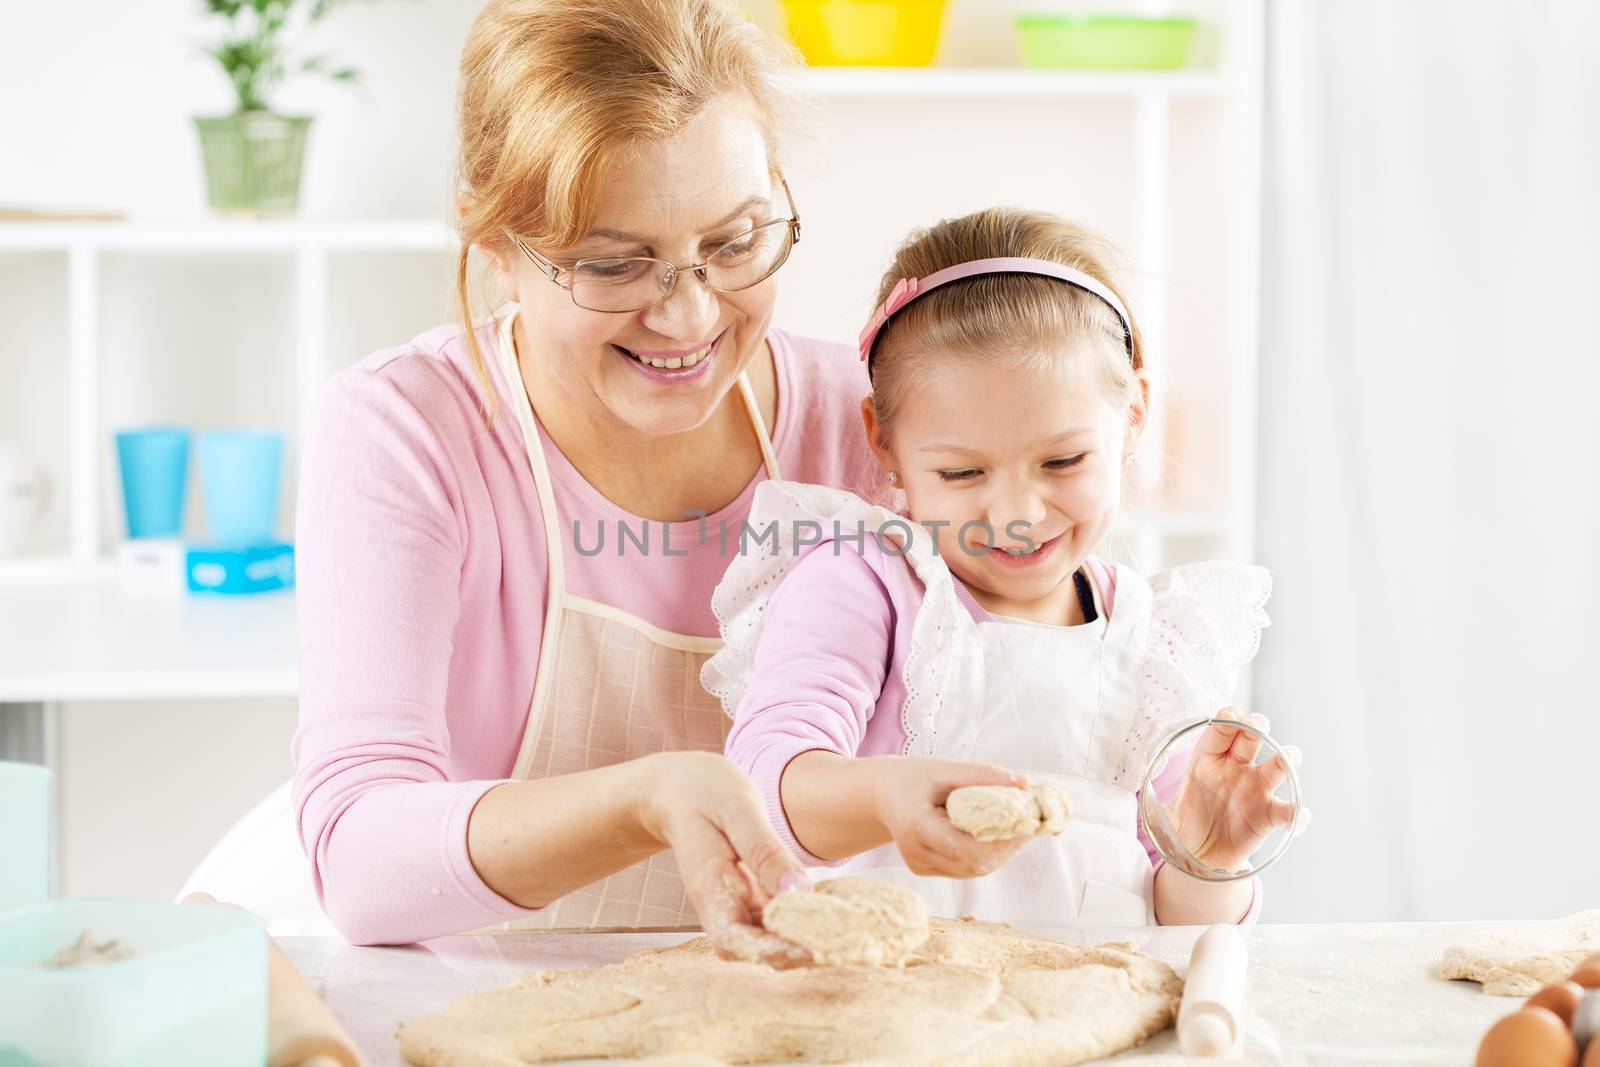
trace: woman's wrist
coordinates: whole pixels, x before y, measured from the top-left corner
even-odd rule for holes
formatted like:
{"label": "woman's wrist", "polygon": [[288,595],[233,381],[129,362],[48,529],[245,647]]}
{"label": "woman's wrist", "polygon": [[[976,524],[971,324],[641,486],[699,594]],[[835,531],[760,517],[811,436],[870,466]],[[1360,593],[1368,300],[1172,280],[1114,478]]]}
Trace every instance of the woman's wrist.
{"label": "woman's wrist", "polygon": [[468,819],[467,846],[469,861],[487,886],[520,907],[539,907],[565,893],[636,863],[661,849],[660,838],[643,816],[644,800],[653,792],[644,759],[564,776],[502,783],[484,792]]}
{"label": "woman's wrist", "polygon": [[671,782],[682,770],[683,757],[699,754],[680,752],[658,752],[618,765],[626,770],[623,786],[629,810],[638,830],[663,846],[670,847],[668,824],[672,815]]}

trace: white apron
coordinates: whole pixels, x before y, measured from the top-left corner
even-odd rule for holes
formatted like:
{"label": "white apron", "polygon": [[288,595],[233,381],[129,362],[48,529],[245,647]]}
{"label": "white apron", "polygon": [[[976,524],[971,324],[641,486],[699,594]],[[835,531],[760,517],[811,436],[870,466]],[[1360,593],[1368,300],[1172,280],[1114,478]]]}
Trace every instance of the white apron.
{"label": "white apron", "polygon": [[[970,916],[1034,927],[1145,925],[1153,921],[1153,866],[1137,835],[1137,792],[1151,742],[1174,724],[1226,705],[1241,666],[1255,654],[1271,582],[1263,569],[1226,563],[1198,564],[1166,571],[1151,580],[1121,565],[1116,568],[1115,602],[1108,616],[1096,587],[1097,621],[1066,628],[1015,620],[976,622],[956,595],[954,579],[923,528],[908,528],[900,516],[836,489],[771,481],[758,488],[749,522],[756,527],[775,519],[786,534],[796,520],[877,529],[901,520],[886,531],[924,586],[903,671],[908,695],[901,716],[908,739],[904,755],[994,764],[1061,787],[1071,797],[1070,819],[1062,835],[1033,838],[1000,870],[978,879],[913,876],[892,843],[833,867],[812,870],[817,877],[861,872],[913,888],[937,916]],[[735,559],[712,601],[727,643],[701,675],[730,717],[750,678],[764,605],[793,556],[793,547],[782,543],[773,555]]]}
{"label": "white apron", "polygon": [[[722,752],[729,725],[718,704],[699,684],[700,666],[721,647],[721,639],[668,632],[613,606],[574,596],[566,591],[561,523],[535,417],[520,373],[513,338],[516,305],[509,305],[500,322],[497,357],[510,389],[538,494],[548,549],[548,601],[531,704],[512,778],[544,778],[608,766],[663,751],[700,750]],[[503,924],[495,929],[629,927],[693,927],[699,922],[685,891],[671,850],[570,893],[532,915]],[[779,469],[759,407],[747,378],[742,374],[737,384],[759,442],[768,478],[778,479]]]}
{"label": "white apron", "polygon": [[870,873],[916,890],[934,914],[952,918],[969,915],[1036,928],[1077,925],[1140,926],[1153,922],[1153,867],[1137,836],[1136,792],[1111,780],[1110,770],[1137,721],[1133,680],[1143,649],[1150,594],[1141,576],[1119,570],[1115,610],[1109,621],[1096,586],[1097,621],[1069,628],[1015,620],[976,622],[966,617],[954,647],[960,666],[943,698],[928,755],[935,758],[997,765],[1059,787],[1071,797],[1071,817],[1061,835],[1035,837],[1002,869],[978,879],[912,876],[892,844],[855,858],[833,872]]}

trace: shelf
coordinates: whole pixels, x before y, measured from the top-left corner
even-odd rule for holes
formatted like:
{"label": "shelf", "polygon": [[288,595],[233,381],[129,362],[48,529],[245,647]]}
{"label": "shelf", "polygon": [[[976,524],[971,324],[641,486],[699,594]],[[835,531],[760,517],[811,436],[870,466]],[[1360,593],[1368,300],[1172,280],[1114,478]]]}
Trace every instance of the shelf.
{"label": "shelf", "polygon": [[170,699],[294,696],[297,686],[294,596],[289,591],[234,598],[183,594],[141,597],[127,596],[110,578],[88,577],[0,587],[0,703],[81,700]]}
{"label": "shelf", "polygon": [[933,99],[958,100],[1028,99],[1047,100],[1105,100],[1149,98],[1219,98],[1229,95],[1231,82],[1217,71],[1133,72],[1059,71],[971,68],[870,68],[836,67],[807,69],[802,82],[807,92],[820,99]]}

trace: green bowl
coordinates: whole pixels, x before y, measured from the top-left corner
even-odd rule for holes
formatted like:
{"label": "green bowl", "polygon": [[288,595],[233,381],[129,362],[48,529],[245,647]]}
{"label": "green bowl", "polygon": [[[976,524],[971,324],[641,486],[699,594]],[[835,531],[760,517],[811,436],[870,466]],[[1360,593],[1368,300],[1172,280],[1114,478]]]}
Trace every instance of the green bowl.
{"label": "green bowl", "polygon": [[1092,70],[1167,70],[1181,68],[1187,59],[1196,28],[1196,20],[1187,17],[1145,18],[1133,16],[1081,16],[1050,14],[1022,14],[1015,17],[1014,24],[1024,65],[1030,68]]}

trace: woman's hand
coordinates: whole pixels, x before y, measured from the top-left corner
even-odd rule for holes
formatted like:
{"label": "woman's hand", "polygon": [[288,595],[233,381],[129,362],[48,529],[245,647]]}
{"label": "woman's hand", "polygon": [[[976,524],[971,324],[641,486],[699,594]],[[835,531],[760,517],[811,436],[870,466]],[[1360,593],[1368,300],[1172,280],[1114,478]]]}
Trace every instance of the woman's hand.
{"label": "woman's hand", "polygon": [[988,874],[1010,861],[1025,841],[982,842],[952,826],[943,804],[954,789],[966,786],[1027,786],[1027,778],[997,767],[961,762],[894,756],[874,760],[876,775],[873,788],[873,802],[877,819],[891,835],[909,869],[919,875],[970,878]]}
{"label": "woman's hand", "polygon": [[808,951],[761,928],[760,912],[780,890],[811,887],[802,867],[771,829],[756,785],[743,771],[719,754],[704,752],[666,752],[641,760],[648,768],[637,803],[641,825],[660,842],[672,849],[689,898],[711,942],[722,957],[763,962],[775,967],[805,966],[813,962]]}
{"label": "woman's hand", "polygon": [[[1256,766],[1262,739],[1248,731],[1218,722],[1204,730],[1194,749],[1177,795],[1168,807],[1181,842],[1190,853],[1207,866],[1224,871],[1241,870],[1274,829],[1288,827],[1295,816],[1293,805],[1272,795],[1289,773],[1288,760],[1300,764],[1300,750],[1286,745],[1281,754]],[[1264,717],[1254,714],[1243,720],[1265,732],[1268,724]],[[1231,708],[1220,710],[1214,718],[1238,722],[1238,713]]]}

